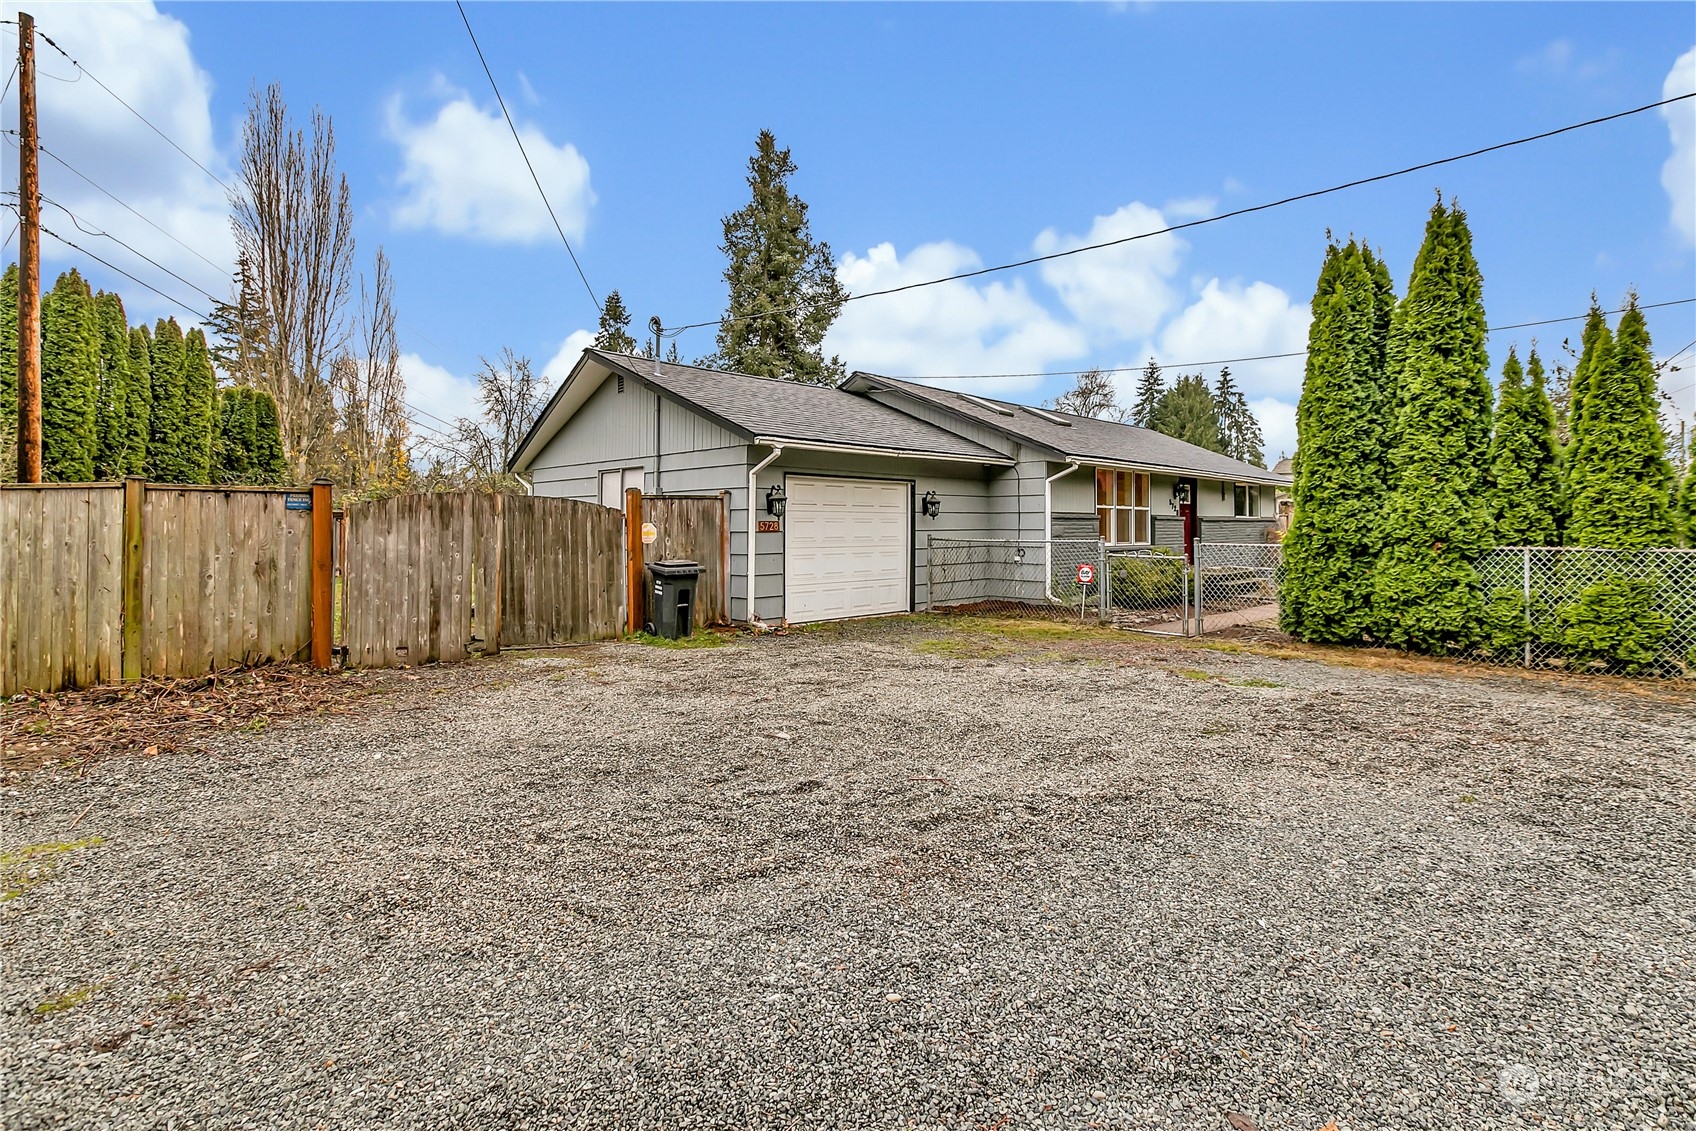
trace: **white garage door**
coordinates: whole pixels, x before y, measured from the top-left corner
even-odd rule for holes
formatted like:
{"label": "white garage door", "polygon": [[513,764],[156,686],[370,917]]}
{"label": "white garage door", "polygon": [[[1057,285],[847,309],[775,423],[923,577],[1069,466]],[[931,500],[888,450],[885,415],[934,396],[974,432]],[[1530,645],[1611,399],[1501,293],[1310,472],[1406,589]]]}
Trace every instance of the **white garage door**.
{"label": "white garage door", "polygon": [[910,485],[902,482],[789,476],[786,481],[785,584],[787,620],[794,623],[909,611],[910,579]]}

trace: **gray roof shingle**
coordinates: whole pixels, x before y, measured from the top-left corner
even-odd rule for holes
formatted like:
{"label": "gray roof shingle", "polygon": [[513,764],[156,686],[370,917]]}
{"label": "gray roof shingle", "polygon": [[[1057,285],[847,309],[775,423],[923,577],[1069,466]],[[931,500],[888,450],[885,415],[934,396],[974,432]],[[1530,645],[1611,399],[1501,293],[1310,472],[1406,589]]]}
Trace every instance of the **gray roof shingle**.
{"label": "gray roof shingle", "polygon": [[848,388],[886,387],[960,414],[1018,439],[1085,462],[1098,461],[1154,470],[1173,470],[1214,478],[1252,483],[1289,484],[1290,478],[1147,429],[1047,409],[1035,410],[1017,404],[858,371],[844,384]]}
{"label": "gray roof shingle", "polygon": [[606,364],[653,385],[749,436],[943,456],[973,462],[1008,463],[1007,456],[956,434],[844,389],[700,368],[594,350]]}

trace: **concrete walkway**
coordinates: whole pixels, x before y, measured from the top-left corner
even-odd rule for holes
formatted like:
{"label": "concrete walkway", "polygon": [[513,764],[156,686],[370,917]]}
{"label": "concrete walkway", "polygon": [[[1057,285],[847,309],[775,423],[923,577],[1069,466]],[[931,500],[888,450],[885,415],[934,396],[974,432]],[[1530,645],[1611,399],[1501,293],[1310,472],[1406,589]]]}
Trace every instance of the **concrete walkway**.
{"label": "concrete walkway", "polygon": [[[1204,613],[1203,622],[1204,631],[1215,631],[1226,628],[1277,620],[1279,607],[1275,602],[1242,609]],[[1179,619],[1158,624],[1141,626],[1126,626],[1130,630],[1165,635],[1188,635],[1186,623]]]}

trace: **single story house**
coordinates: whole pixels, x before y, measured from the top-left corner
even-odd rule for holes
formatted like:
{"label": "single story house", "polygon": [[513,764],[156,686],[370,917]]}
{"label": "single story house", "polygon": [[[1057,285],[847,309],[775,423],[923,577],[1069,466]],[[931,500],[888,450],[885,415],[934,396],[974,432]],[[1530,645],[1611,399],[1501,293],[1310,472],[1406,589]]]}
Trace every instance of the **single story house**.
{"label": "single story house", "polygon": [[731,617],[796,623],[898,612],[925,607],[929,539],[1101,539],[1112,545],[1187,548],[1194,539],[1263,542],[1274,520],[1274,491],[1289,478],[1144,429],[856,371],[837,388],[768,379],[588,349],[517,448],[508,469],[532,478],[534,494],[621,505],[624,489],[635,485],[650,494],[730,494]]}

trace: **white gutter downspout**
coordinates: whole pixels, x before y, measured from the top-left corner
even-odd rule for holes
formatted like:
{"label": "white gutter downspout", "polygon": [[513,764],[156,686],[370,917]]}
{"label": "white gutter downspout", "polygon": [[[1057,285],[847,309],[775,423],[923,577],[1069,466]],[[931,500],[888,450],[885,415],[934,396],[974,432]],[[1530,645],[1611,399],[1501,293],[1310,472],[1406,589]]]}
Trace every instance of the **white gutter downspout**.
{"label": "white gutter downspout", "polygon": [[747,606],[745,621],[750,622],[754,619],[754,585],[757,574],[755,549],[756,527],[756,478],[759,473],[782,455],[783,447],[779,444],[773,444],[770,454],[751,468],[748,477],[746,532],[747,545],[746,550],[746,602]]}
{"label": "white gutter downspout", "polygon": [[1044,530],[1045,592],[1050,602],[1059,600],[1053,590],[1052,550],[1052,485],[1058,480],[1080,469],[1080,465],[1078,459],[1068,459],[1066,468],[1045,479],[1045,521]]}

